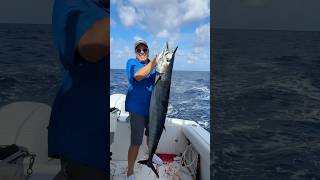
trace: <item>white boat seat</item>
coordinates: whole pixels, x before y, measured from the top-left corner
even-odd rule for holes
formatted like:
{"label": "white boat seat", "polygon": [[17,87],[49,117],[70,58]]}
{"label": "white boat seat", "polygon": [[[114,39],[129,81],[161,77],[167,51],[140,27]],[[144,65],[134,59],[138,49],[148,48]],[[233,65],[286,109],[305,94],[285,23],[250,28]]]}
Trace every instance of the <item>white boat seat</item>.
{"label": "white boat seat", "polygon": [[120,115],[120,110],[114,107],[112,108],[110,108],[110,146],[114,141],[114,135],[116,131],[117,126],[117,122]]}
{"label": "white boat seat", "polygon": [[26,147],[29,151],[36,154],[37,156],[36,158],[37,162],[47,162],[48,158],[47,151],[47,128],[49,121],[51,109],[47,104],[40,103],[34,102],[15,102],[2,107],[0,110],[0,124],[2,124],[0,131],[0,144],[3,145],[17,144],[17,145]]}
{"label": "white boat seat", "polygon": [[127,119],[127,118],[129,114],[129,113],[125,111],[125,102],[126,96],[123,94],[114,94],[110,96],[110,108],[116,108],[120,110],[120,117],[118,117],[118,120],[121,122],[128,122]]}

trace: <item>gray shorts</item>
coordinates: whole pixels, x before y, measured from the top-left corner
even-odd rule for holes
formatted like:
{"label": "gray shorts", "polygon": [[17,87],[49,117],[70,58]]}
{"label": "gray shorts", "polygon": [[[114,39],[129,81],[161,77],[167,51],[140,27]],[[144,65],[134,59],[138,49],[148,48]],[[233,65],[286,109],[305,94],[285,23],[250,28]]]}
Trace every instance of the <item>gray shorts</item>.
{"label": "gray shorts", "polygon": [[149,123],[149,119],[145,117],[138,115],[134,113],[129,113],[129,115],[128,120],[130,121],[131,131],[131,145],[140,145],[142,144],[143,136],[143,132],[145,128],[145,135],[148,136],[149,136],[149,129],[148,125]]}

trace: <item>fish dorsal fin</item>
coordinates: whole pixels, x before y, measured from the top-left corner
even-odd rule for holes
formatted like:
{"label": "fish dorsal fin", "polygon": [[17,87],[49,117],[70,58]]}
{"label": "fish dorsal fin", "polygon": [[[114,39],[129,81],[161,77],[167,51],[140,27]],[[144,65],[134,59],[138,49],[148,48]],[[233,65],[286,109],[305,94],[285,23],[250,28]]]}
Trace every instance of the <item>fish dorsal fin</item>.
{"label": "fish dorsal fin", "polygon": [[173,52],[173,54],[174,56],[176,52],[178,48],[178,47],[177,45]]}
{"label": "fish dorsal fin", "polygon": [[166,42],[165,49],[165,51],[169,51],[169,47],[168,42]]}

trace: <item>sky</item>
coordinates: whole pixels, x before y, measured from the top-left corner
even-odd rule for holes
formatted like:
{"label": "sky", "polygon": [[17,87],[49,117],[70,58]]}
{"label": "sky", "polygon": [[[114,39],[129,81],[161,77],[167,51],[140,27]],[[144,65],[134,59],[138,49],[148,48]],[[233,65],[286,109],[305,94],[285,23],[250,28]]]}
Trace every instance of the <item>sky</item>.
{"label": "sky", "polygon": [[0,23],[13,23],[34,24],[51,24],[51,18],[52,8],[54,0],[0,0]]}
{"label": "sky", "polygon": [[218,28],[226,28],[249,29],[262,29],[285,30],[320,31],[320,23],[319,19],[320,15],[320,0],[215,0],[214,3],[213,19],[214,23],[213,25]]}
{"label": "sky", "polygon": [[[149,44],[151,52],[151,58],[160,53],[166,40],[171,47],[179,46],[177,53],[174,69],[182,70],[199,70],[208,71],[210,55],[209,51],[210,27],[210,19],[212,19],[213,26],[219,28],[260,29],[289,30],[311,30],[320,31],[320,0],[210,0],[120,0],[111,0],[111,68],[124,69],[126,60],[134,56],[133,49],[134,40],[144,38]],[[50,24],[51,24],[51,17],[53,0],[0,0],[0,23]],[[210,13],[209,4],[210,2],[214,7]]]}
{"label": "sky", "polygon": [[[214,24],[216,27],[253,29],[278,29],[301,30],[320,30],[320,24],[318,20],[320,16],[320,0],[211,0],[211,2],[215,7],[211,14],[211,18],[214,19]],[[53,0],[0,0],[0,23],[20,23],[43,24],[51,24],[51,16]],[[130,0],[129,3],[133,2],[140,5],[145,2],[142,0]],[[110,0],[115,2],[119,1],[123,2],[123,0]],[[166,0],[162,1],[158,1],[165,3],[170,1]],[[189,2],[193,2],[188,0],[187,0]]]}
{"label": "sky", "polygon": [[110,30],[111,46],[110,63],[111,69],[125,69],[128,58],[135,58],[134,47],[135,40],[144,39],[148,44],[150,53],[148,58],[153,59],[156,54],[160,54],[166,42],[168,42],[170,48],[174,48],[178,45],[178,49],[175,58],[174,70],[199,71],[209,71],[210,67],[210,1],[208,0],[122,0],[111,0],[111,32]]}

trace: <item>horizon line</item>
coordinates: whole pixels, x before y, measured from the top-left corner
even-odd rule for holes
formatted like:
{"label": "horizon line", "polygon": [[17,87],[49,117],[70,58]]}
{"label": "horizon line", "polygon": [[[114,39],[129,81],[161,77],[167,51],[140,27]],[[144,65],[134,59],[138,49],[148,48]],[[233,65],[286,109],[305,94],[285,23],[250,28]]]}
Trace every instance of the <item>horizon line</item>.
{"label": "horizon line", "polygon": [[33,23],[19,22],[20,23],[16,22],[0,22],[0,24],[14,24],[29,25],[52,25],[52,23]]}
{"label": "horizon line", "polygon": [[[209,27],[214,30],[215,29],[220,29],[237,30],[254,30],[261,31],[265,30],[272,31],[294,31],[311,32],[319,32],[320,30],[320,29],[304,29],[306,30],[300,29],[290,29],[282,28],[278,29],[266,28],[253,28],[235,27],[216,27],[212,26],[215,24],[211,24],[209,25],[213,25]],[[38,23],[16,22],[0,22],[0,24],[13,24],[30,25],[52,25],[52,23]]]}
{"label": "horizon line", "polygon": [[[175,70],[175,69],[172,71],[187,71],[200,72],[198,71],[203,72],[210,72],[210,70],[183,70],[179,69]],[[126,69],[112,68],[109,69],[112,70],[126,70]]]}

